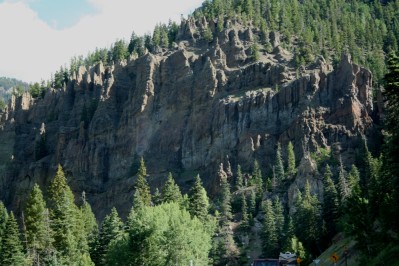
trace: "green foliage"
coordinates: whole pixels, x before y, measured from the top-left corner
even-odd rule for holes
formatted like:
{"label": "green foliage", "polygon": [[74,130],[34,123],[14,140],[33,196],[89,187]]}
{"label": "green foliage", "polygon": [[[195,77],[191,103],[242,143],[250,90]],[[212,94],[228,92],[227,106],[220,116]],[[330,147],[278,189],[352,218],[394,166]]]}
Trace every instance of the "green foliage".
{"label": "green foliage", "polygon": [[40,84],[36,82],[37,83],[30,84],[29,87],[29,92],[33,98],[37,98],[44,95],[46,88],[44,85],[45,84],[41,85]]}
{"label": "green foliage", "polygon": [[2,252],[2,243],[3,239],[5,236],[5,230],[8,217],[8,213],[7,210],[4,205],[2,201],[0,201],[0,255]]}
{"label": "green foliage", "polygon": [[244,193],[242,193],[241,203],[242,201],[241,208],[241,221],[240,228],[244,231],[248,230],[250,228],[249,225],[249,219],[247,203],[246,197]]}
{"label": "green foliage", "polygon": [[273,210],[273,206],[271,200],[266,200],[263,205],[264,219],[262,233],[263,238],[262,239],[262,252],[265,257],[277,257],[279,253],[278,234],[276,223],[275,215]]}
{"label": "green foliage", "polygon": [[98,232],[98,226],[95,215],[94,214],[90,205],[86,200],[86,196],[84,191],[82,194],[83,203],[80,209],[82,215],[84,230],[84,236],[87,241],[90,255],[94,254],[95,252]]}
{"label": "green foliage", "polygon": [[128,58],[129,54],[128,51],[128,47],[125,41],[123,40],[117,40],[113,45],[111,48],[112,56],[112,60],[116,61],[120,61]]}
{"label": "green foliage", "polygon": [[251,178],[250,185],[255,185],[258,196],[259,196],[262,194],[263,190],[263,179],[261,171],[259,164],[257,160],[255,160],[253,164],[253,169]]}
{"label": "green foliage", "polygon": [[243,176],[242,172],[241,167],[240,165],[237,165],[236,179],[235,186],[236,190],[239,190],[243,188]]}
{"label": "green foliage", "polygon": [[135,185],[135,189],[140,192],[139,193],[144,205],[149,206],[151,205],[151,198],[150,189],[148,183],[146,179],[147,175],[147,172],[144,160],[142,157],[140,161],[140,166],[137,175],[137,179]]}
{"label": "green foliage", "polygon": [[283,206],[279,198],[280,197],[276,197],[273,203],[273,210],[275,221],[275,225],[278,242],[278,247],[281,248],[285,239],[285,234],[286,234],[284,230],[285,224],[285,219]]}
{"label": "green foliage", "polygon": [[255,44],[252,44],[250,52],[251,57],[253,61],[257,61],[261,58],[260,57],[259,47],[257,43],[253,43]]}
{"label": "green foliage", "polygon": [[9,216],[5,225],[4,234],[1,244],[0,265],[24,265],[26,261],[23,252],[23,248],[19,236],[19,230],[18,225],[12,212],[11,212]]}
{"label": "green foliage", "polygon": [[206,27],[206,28],[203,33],[203,36],[204,40],[208,42],[209,43],[213,41],[213,34],[210,28],[211,27]]}
{"label": "green foliage", "polygon": [[179,186],[175,183],[174,179],[171,173],[169,173],[167,181],[164,186],[162,190],[161,199],[161,201],[165,203],[170,202],[175,202],[179,204],[182,202],[182,194],[181,194]]}
{"label": "green foliage", "polygon": [[307,180],[303,197],[301,197],[299,193],[298,199],[296,203],[296,212],[294,216],[295,232],[299,240],[303,243],[304,247],[308,250],[313,254],[318,254],[318,245],[320,240],[324,233],[323,230],[320,204],[316,195],[311,196],[310,189],[310,185]]}
{"label": "green foliage", "polygon": [[336,225],[338,217],[338,206],[339,208],[338,199],[338,194],[334,184],[332,180],[333,175],[328,164],[324,173],[323,184],[323,193],[324,197],[323,206],[323,218],[326,225],[327,235],[330,240],[336,233]]}
{"label": "green foliage", "polygon": [[289,177],[293,177],[295,175],[296,171],[296,163],[295,154],[293,146],[291,142],[289,142],[287,148],[287,166],[286,173]]}
{"label": "green foliage", "polygon": [[189,264],[191,259],[195,265],[207,264],[208,259],[208,254],[211,247],[211,235],[207,232],[206,227],[201,221],[196,218],[191,218],[188,212],[180,208],[179,204],[175,203],[167,203],[152,207],[146,206],[138,212],[135,218],[129,222],[129,241],[131,256],[130,255],[132,265],[182,265]]}
{"label": "green foliage", "polygon": [[221,183],[220,205],[221,223],[222,226],[226,226],[230,222],[232,218],[231,203],[231,198],[230,185],[227,180],[227,176],[223,169],[223,164],[220,164],[220,167],[218,172],[218,176]]}
{"label": "green foliage", "polygon": [[31,256],[30,258],[35,265],[39,265],[41,261],[50,261],[55,251],[53,245],[54,240],[52,237],[52,233],[50,229],[48,208],[47,210],[43,197],[42,192],[37,184],[35,184],[27,200],[24,214],[24,218],[26,245],[28,252]]}
{"label": "green foliage", "polygon": [[284,165],[282,157],[281,148],[281,146],[279,142],[277,145],[277,149],[275,163],[275,176],[278,182],[281,182],[283,179],[284,181]]}
{"label": "green foliage", "polygon": [[188,210],[192,217],[196,217],[201,221],[205,223],[208,219],[209,199],[200,179],[199,175],[197,175],[195,179],[195,182],[189,193],[189,208]]}

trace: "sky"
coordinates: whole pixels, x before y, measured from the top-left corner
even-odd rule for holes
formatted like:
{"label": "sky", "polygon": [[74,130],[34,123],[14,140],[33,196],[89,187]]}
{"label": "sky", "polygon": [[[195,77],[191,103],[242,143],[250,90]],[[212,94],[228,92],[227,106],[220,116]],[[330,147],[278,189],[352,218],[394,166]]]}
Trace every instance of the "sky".
{"label": "sky", "polygon": [[68,64],[72,56],[85,55],[96,48],[108,47],[118,39],[129,40],[132,32],[140,35],[152,31],[155,25],[160,22],[167,23],[170,19],[179,22],[181,15],[186,16],[202,4],[203,0],[0,0],[0,76],[12,77],[28,82],[38,82],[49,79],[51,75],[63,65]]}

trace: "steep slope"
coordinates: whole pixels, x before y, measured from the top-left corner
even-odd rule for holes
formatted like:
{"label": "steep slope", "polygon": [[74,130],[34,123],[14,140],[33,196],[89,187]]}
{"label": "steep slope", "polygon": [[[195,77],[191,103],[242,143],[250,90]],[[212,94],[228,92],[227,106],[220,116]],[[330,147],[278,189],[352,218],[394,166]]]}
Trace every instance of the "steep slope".
{"label": "steep slope", "polygon": [[210,44],[197,34],[207,27],[215,28],[215,23],[190,19],[181,24],[178,35],[178,43],[175,48],[151,53],[106,67],[99,64],[87,70],[82,66],[65,88],[48,90],[43,99],[33,99],[27,92],[18,98],[13,98],[4,112],[0,114],[0,199],[15,208],[20,208],[25,196],[34,183],[47,184],[54,174],[58,163],[63,166],[75,193],[85,192],[94,209],[101,217],[114,205],[124,213],[129,209],[135,177],[134,167],[139,157],[143,156],[149,170],[151,184],[158,185],[166,178],[168,170],[173,172],[181,185],[189,184],[198,171],[211,192],[217,190],[215,175],[218,163],[228,160],[234,166],[239,162],[245,170],[250,168],[254,159],[258,159],[266,174],[274,161],[275,147],[279,141],[284,148],[292,140],[298,159],[308,151],[314,151],[321,147],[332,147],[334,152],[340,152],[346,165],[353,163],[356,148],[363,137],[376,137],[379,110],[374,109],[372,94],[372,75],[370,71],[352,63],[350,56],[345,55],[335,69],[321,57],[307,69],[297,74],[293,66],[293,56],[279,45],[278,33],[269,34],[274,45],[272,53],[267,53],[264,47],[260,46],[260,59],[256,62],[251,55],[251,47],[260,31],[235,24],[219,33]]}

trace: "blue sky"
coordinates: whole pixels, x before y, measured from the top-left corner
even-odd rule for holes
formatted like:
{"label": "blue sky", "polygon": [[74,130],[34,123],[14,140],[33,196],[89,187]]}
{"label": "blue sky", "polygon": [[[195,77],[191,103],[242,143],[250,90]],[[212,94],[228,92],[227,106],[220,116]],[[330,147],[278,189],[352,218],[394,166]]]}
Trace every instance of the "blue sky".
{"label": "blue sky", "polygon": [[169,19],[179,22],[181,14],[185,16],[201,4],[203,0],[56,0],[0,0],[0,35],[2,39],[0,43],[0,76],[14,77],[29,82],[34,82],[49,79],[51,74],[58,70],[61,65],[68,64],[72,56],[85,55],[96,48],[108,47],[118,39],[129,39],[133,30],[140,35],[152,31],[155,25],[160,22],[167,23]]}
{"label": "blue sky", "polygon": [[93,14],[97,11],[92,4],[87,1],[81,0],[34,0],[27,3],[35,11],[36,11],[40,19],[41,19],[51,26],[58,29],[63,29],[72,26],[79,21],[82,16],[89,14]]}

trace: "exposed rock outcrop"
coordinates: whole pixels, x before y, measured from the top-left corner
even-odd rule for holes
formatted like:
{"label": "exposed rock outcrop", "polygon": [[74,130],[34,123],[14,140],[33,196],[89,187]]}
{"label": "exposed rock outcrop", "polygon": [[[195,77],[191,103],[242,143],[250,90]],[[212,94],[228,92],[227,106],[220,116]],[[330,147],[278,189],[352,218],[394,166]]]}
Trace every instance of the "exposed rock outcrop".
{"label": "exposed rock outcrop", "polygon": [[[214,183],[217,167],[228,155],[234,170],[237,163],[249,170],[254,159],[258,159],[266,174],[274,160],[276,143],[280,141],[284,148],[289,140],[293,142],[297,158],[301,158],[308,150],[313,151],[320,147],[339,146],[345,163],[353,163],[353,152],[361,137],[374,134],[374,123],[371,117],[373,106],[371,89],[372,77],[371,72],[352,63],[350,57],[344,56],[335,71],[321,58],[310,68],[297,77],[290,61],[292,57],[267,54],[254,63],[248,61],[246,52],[254,38],[251,30],[233,27],[220,33],[210,45],[194,45],[199,39],[201,27],[190,19],[182,23],[178,36],[181,41],[175,50],[156,54],[149,54],[107,67],[100,64],[88,69],[81,67],[69,82],[66,89],[48,90],[43,99],[33,99],[27,94],[13,100],[1,116],[0,133],[1,151],[0,199],[17,208],[35,182],[44,185],[48,183],[59,163],[64,167],[71,186],[77,194],[84,191],[96,212],[102,217],[114,204],[125,213],[130,205],[134,180],[133,166],[140,156],[144,157],[150,173],[150,182],[156,184],[165,179],[168,171],[174,172],[177,182],[184,186],[199,172],[207,185]],[[34,155],[40,132],[46,136],[46,154],[41,159]],[[289,53],[279,48],[278,33],[273,36],[273,44],[278,54]],[[295,184],[299,188],[305,183],[299,178]],[[302,160],[301,164],[310,163]]]}

